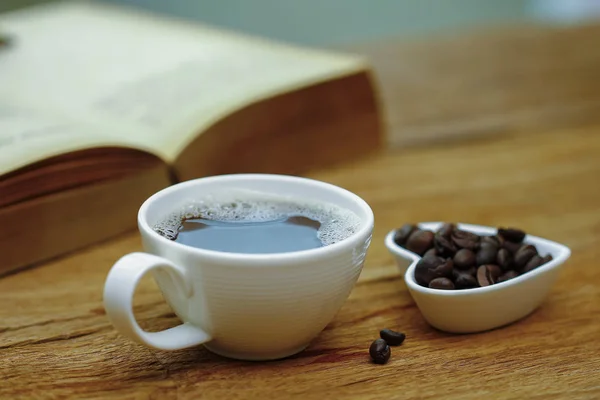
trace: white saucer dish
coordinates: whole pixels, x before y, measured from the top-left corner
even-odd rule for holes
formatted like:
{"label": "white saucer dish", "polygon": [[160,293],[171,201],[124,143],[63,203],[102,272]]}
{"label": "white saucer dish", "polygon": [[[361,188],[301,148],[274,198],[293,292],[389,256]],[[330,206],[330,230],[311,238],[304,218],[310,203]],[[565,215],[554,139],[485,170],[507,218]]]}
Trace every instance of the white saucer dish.
{"label": "white saucer dish", "polygon": [[[395,231],[391,231],[386,237],[385,242],[388,249],[396,259],[410,293],[426,321],[439,330],[455,333],[473,333],[497,328],[514,322],[532,313],[543,302],[558,276],[560,268],[570,256],[571,252],[569,248],[561,244],[527,234],[523,242],[534,245],[542,255],[552,254],[553,260],[527,273],[507,281],[484,287],[458,290],[447,290],[433,289],[419,285],[414,278],[415,267],[420,259],[420,256],[397,245],[393,240]],[[482,235],[496,235],[497,228],[460,223],[456,226],[462,230]],[[418,228],[437,231],[444,222],[427,222],[417,224]]]}

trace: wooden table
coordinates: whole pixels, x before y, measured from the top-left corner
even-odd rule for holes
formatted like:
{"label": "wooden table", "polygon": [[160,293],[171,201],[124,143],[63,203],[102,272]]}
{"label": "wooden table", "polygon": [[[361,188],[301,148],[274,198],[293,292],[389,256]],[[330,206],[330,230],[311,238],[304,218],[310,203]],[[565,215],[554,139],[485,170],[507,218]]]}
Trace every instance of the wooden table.
{"label": "wooden table", "polygon": [[[307,350],[289,359],[262,363],[232,361],[212,354],[202,348],[171,352],[153,351],[123,339],[109,324],[101,303],[103,283],[110,266],[120,255],[141,249],[139,235],[133,233],[0,280],[0,398],[154,398],[161,399],[224,398],[335,398],[382,399],[388,398],[507,399],[600,398],[600,194],[600,126],[585,128],[511,134],[408,150],[394,149],[326,171],[316,171],[308,176],[346,187],[370,202],[377,220],[372,245],[361,277],[341,311]],[[445,334],[429,327],[411,300],[393,260],[383,245],[384,234],[406,222],[428,220],[458,221],[490,225],[513,225],[570,246],[573,252],[548,299],[534,314],[512,325],[485,333],[466,335]],[[137,316],[145,329],[156,330],[179,324],[149,277],[141,286],[135,298]],[[394,349],[388,365],[371,364],[367,348],[384,326],[406,332],[406,343]]]}

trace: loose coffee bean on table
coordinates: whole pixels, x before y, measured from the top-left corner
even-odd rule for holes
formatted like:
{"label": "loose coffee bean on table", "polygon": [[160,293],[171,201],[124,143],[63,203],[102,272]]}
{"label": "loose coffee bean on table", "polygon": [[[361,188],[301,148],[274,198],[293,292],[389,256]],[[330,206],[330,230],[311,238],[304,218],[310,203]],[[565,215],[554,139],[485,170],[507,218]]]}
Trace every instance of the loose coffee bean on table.
{"label": "loose coffee bean on table", "polygon": [[397,346],[403,343],[406,337],[404,333],[391,330],[386,328],[380,331],[380,335],[381,339],[385,340],[389,345],[393,346]]}
{"label": "loose coffee bean on table", "polygon": [[379,364],[385,364],[389,360],[391,353],[391,349],[386,340],[382,339],[377,339],[373,341],[369,349],[369,353],[374,363]]}
{"label": "loose coffee bean on table", "polygon": [[535,246],[525,242],[526,234],[523,230],[512,227],[499,227],[495,235],[479,235],[459,229],[455,223],[444,223],[437,232],[421,229],[412,224],[406,224],[395,231],[394,240],[396,244],[422,257],[415,268],[415,279],[419,285],[441,290],[464,290],[497,284],[527,273],[553,260],[551,254],[541,255]]}

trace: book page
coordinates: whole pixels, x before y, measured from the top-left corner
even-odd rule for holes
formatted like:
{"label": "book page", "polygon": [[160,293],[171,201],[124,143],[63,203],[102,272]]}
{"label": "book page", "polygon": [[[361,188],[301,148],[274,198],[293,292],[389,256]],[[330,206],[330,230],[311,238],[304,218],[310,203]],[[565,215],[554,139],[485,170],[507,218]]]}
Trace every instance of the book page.
{"label": "book page", "polygon": [[[357,72],[365,68],[364,60],[357,57],[295,47],[223,31],[197,24],[161,18],[123,8],[86,2],[67,2],[36,7],[0,17],[1,28],[14,39],[9,49],[0,52],[0,100],[15,102],[52,114],[68,116],[73,120],[97,128],[86,132],[93,140],[82,140],[81,136],[74,136],[70,145],[121,141],[124,145],[147,149],[168,162],[172,161],[185,146],[210,125],[239,108],[268,97],[319,82]],[[41,148],[36,148],[36,157],[43,157]]]}
{"label": "book page", "polygon": [[[116,146],[137,147],[136,143],[130,142],[114,131],[102,132],[97,132],[95,126],[86,124],[69,118],[27,107],[0,101],[0,175],[7,173],[40,160],[38,155],[43,154],[45,158],[55,156],[72,151],[101,146]],[[150,149],[140,149],[150,152]]]}

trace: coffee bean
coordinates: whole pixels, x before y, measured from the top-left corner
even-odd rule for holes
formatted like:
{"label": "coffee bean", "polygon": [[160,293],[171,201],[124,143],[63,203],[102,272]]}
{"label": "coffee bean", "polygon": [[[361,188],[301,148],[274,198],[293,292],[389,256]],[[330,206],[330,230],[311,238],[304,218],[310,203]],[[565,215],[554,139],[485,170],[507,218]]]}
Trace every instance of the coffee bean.
{"label": "coffee bean", "polygon": [[472,250],[466,249],[459,249],[456,253],[453,259],[454,264],[456,268],[464,270],[476,266],[476,254]]}
{"label": "coffee bean", "polygon": [[453,264],[451,260],[446,260],[440,257],[427,256],[420,259],[415,268],[414,277],[418,284],[427,287],[433,279],[441,277],[452,277]]}
{"label": "coffee bean", "polygon": [[[427,279],[425,279],[424,275],[430,271],[445,263],[445,259],[437,256],[423,256],[418,262],[415,268],[415,273],[416,279],[419,283],[423,282],[424,284]],[[430,278],[426,283],[428,284],[430,280],[434,278]],[[423,276],[422,280],[419,276]]]}
{"label": "coffee bean", "polygon": [[439,274],[439,277],[446,277],[450,278],[452,275],[452,271],[454,266],[453,263],[452,259],[445,259],[444,263],[437,267],[436,270]]}
{"label": "coffee bean", "polygon": [[466,248],[472,250],[476,250],[479,245],[479,236],[470,232],[463,231],[459,230],[452,231],[451,237],[453,242],[460,248]]}
{"label": "coffee bean", "polygon": [[498,228],[498,235],[502,236],[505,240],[510,241],[516,243],[520,243],[522,242],[526,235],[524,231],[518,229],[512,228]]}
{"label": "coffee bean", "polygon": [[496,283],[498,279],[501,274],[501,269],[498,265],[489,264],[487,265],[483,265],[478,268],[477,273],[477,280],[478,284],[482,287],[492,285]]}
{"label": "coffee bean", "polygon": [[524,245],[515,253],[514,260],[515,266],[519,269],[523,268],[530,261],[533,256],[537,255],[537,251],[535,247],[531,245]]}
{"label": "coffee bean", "polygon": [[455,280],[461,275],[470,275],[474,277],[475,277],[477,271],[477,267],[473,266],[468,269],[464,270],[459,270],[461,269],[454,268],[452,272],[452,279]]}
{"label": "coffee bean", "polygon": [[496,262],[502,269],[506,271],[510,269],[512,267],[513,263],[513,256],[507,249],[503,248],[498,251],[496,258]]}
{"label": "coffee bean", "polygon": [[437,250],[434,248],[430,248],[432,249],[427,250],[423,256],[423,257],[432,256],[438,256]]}
{"label": "coffee bean", "polygon": [[496,235],[492,237],[499,242],[499,247],[503,247],[504,243],[506,242],[504,238],[502,236]]}
{"label": "coffee bean", "polygon": [[498,248],[502,247],[501,246],[501,241],[498,236],[482,236],[480,240],[480,246],[484,245],[486,243],[490,244]]}
{"label": "coffee bean", "polygon": [[370,344],[369,352],[370,356],[375,364],[385,364],[389,360],[391,353],[390,347],[387,342],[383,339],[377,339]]}
{"label": "coffee bean", "polygon": [[499,283],[502,282],[512,279],[518,276],[519,274],[514,270],[511,270],[507,271],[499,277],[497,282]]}
{"label": "coffee bean", "polygon": [[438,231],[437,233],[444,237],[448,239],[450,239],[451,234],[456,228],[455,224],[451,223],[444,223]]}
{"label": "coffee bean", "polygon": [[466,289],[479,286],[487,286],[506,281],[528,272],[553,260],[550,254],[542,256],[533,245],[523,243],[527,233],[519,229],[498,227],[496,235],[482,236],[466,231],[460,230],[452,223],[443,223],[436,233],[420,229],[407,223],[395,232],[394,240],[399,244],[404,243],[403,247],[422,256],[415,269],[415,280],[422,286],[445,290],[454,289]]}
{"label": "coffee bean", "polygon": [[454,266],[459,269],[467,269],[476,265],[476,256],[474,252],[468,249],[461,249],[456,252],[453,259]]}
{"label": "coffee bean", "polygon": [[454,275],[454,284],[457,289],[465,289],[477,287],[478,285],[476,278],[471,274],[461,271],[456,271],[455,269],[456,273]]}
{"label": "coffee bean", "polygon": [[505,241],[503,245],[503,248],[507,249],[512,255],[516,254],[519,249],[524,246],[520,243],[516,243],[508,241]]}
{"label": "coffee bean", "polygon": [[485,243],[489,243],[499,248],[503,247],[505,240],[504,238],[498,235],[494,235],[492,236],[481,236],[480,242],[481,244]]}
{"label": "coffee bean", "polygon": [[387,342],[388,345],[393,346],[397,346],[401,344],[402,344],[405,339],[406,335],[403,333],[394,331],[390,329],[384,329],[380,331],[380,337]]}
{"label": "coffee bean", "polygon": [[452,241],[438,233],[434,237],[434,246],[437,251],[438,255],[445,257],[452,257],[456,253],[457,249],[455,245]]}
{"label": "coffee bean", "polygon": [[523,273],[525,273],[531,271],[536,268],[544,264],[544,259],[540,256],[537,254],[530,259],[524,267],[523,269]]}
{"label": "coffee bean", "polygon": [[434,279],[429,283],[429,287],[434,289],[451,290],[455,288],[454,283],[450,279],[443,277],[439,278]]}
{"label": "coffee bean", "polygon": [[428,230],[424,230],[416,229],[408,238],[406,244],[406,249],[415,253],[422,256],[425,252],[433,246],[434,233]]}
{"label": "coffee bean", "polygon": [[404,246],[406,243],[410,235],[416,228],[416,226],[411,224],[405,224],[395,232],[393,241],[400,246]]}
{"label": "coffee bean", "polygon": [[494,263],[496,260],[496,256],[498,251],[498,247],[488,242],[481,244],[480,248],[476,255],[476,261],[477,265],[481,265]]}
{"label": "coffee bean", "polygon": [[452,280],[455,280],[461,273],[465,273],[459,269],[453,268],[452,273]]}
{"label": "coffee bean", "polygon": [[497,279],[503,272],[500,267],[494,264],[489,264],[488,267],[488,269],[493,276]]}
{"label": "coffee bean", "polygon": [[553,260],[553,256],[551,254],[547,254],[547,255],[543,257],[543,262],[544,264],[549,262]]}

